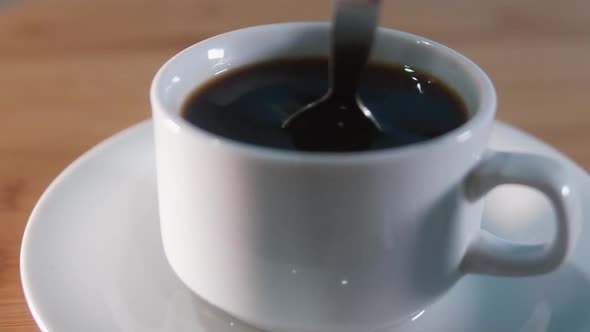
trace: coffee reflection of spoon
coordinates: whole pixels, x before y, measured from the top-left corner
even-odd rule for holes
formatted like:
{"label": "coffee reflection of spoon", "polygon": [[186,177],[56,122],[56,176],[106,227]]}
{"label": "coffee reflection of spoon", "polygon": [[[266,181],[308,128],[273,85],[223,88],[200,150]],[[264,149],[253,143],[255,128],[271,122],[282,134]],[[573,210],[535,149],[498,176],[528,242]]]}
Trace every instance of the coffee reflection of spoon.
{"label": "coffee reflection of spoon", "polygon": [[331,36],[330,77],[330,87],[327,93],[319,99],[308,104],[294,113],[284,122],[283,127],[290,131],[294,145],[298,148],[304,150],[329,151],[349,151],[367,149],[378,135],[382,132],[381,127],[374,117],[372,113],[361,101],[358,94],[359,83],[371,50],[378,19],[380,0],[336,0]]}

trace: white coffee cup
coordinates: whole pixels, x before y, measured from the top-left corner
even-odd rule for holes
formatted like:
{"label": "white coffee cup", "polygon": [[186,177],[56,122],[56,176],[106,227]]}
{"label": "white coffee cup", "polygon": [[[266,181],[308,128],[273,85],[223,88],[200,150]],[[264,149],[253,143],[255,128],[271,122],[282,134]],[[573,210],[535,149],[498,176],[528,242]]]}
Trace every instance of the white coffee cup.
{"label": "white coffee cup", "polygon": [[[466,273],[518,276],[541,274],[557,268],[571,250],[574,232],[581,218],[576,188],[558,161],[530,154],[489,151],[487,146],[496,108],[495,89],[486,74],[471,61],[447,47],[415,35],[387,29],[379,29],[372,58],[386,62],[406,64],[437,76],[457,91],[468,107],[470,118],[466,124],[435,139],[398,148],[352,153],[311,153],[281,150],[245,144],[212,134],[185,121],[180,114],[181,106],[192,90],[222,72],[248,64],[286,57],[328,54],[329,25],[322,23],[288,23],[254,27],[223,34],[195,44],[172,58],[157,72],[150,90],[154,121],[161,233],[168,262],[182,281],[200,297],[242,320],[267,330],[295,332],[366,332],[385,327],[411,316],[445,293]],[[558,217],[553,241],[535,245],[508,242],[480,229],[483,196],[495,186],[507,183],[523,184],[538,189],[550,199]]]}

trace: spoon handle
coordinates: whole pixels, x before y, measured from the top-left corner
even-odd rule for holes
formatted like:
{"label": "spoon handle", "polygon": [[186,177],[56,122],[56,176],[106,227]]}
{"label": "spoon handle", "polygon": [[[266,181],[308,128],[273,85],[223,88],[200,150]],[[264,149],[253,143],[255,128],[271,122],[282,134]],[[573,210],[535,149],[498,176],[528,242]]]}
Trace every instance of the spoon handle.
{"label": "spoon handle", "polygon": [[335,0],[335,6],[331,39],[330,75],[331,93],[346,98],[355,97],[357,92],[362,74],[368,60],[371,50],[379,16],[380,0]]}

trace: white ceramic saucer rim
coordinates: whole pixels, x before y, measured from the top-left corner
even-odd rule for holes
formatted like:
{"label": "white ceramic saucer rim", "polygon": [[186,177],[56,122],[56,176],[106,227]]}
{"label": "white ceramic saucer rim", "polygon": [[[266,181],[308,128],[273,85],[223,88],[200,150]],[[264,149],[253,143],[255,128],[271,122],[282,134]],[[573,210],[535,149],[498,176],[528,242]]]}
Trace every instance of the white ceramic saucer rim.
{"label": "white ceramic saucer rim", "polygon": [[[106,139],[87,151],[68,166],[55,178],[41,196],[33,210],[26,226],[22,243],[20,259],[20,269],[23,291],[28,305],[34,319],[42,331],[54,331],[48,327],[57,323],[51,323],[51,318],[44,314],[42,304],[38,304],[31,288],[31,276],[28,270],[31,260],[29,257],[32,244],[30,238],[34,228],[41,218],[40,215],[45,208],[49,199],[59,188],[63,181],[84,164],[93,160],[104,151],[119,143],[126,138],[134,135],[142,130],[146,130],[146,126],[151,126],[151,120],[146,120],[128,128]],[[565,161],[572,167],[577,174],[584,176],[585,182],[584,188],[590,186],[590,178],[587,172],[554,148],[546,144],[542,141],[528,134],[509,125],[500,122],[496,122],[497,129],[506,132],[515,132],[524,139],[529,140],[537,145],[542,146],[544,150]]]}
{"label": "white ceramic saucer rim", "polygon": [[40,219],[38,216],[47,203],[48,199],[57,189],[65,178],[66,178],[83,164],[93,159],[104,150],[108,149],[122,140],[140,130],[144,127],[151,124],[151,120],[145,120],[122,130],[105,139],[89,149],[73,161],[64,169],[54,179],[44,191],[35,205],[28,220],[25,228],[21,245],[20,258],[20,267],[21,283],[26,302],[35,322],[42,331],[54,331],[46,326],[47,319],[43,319],[39,305],[37,304],[29,286],[30,283],[28,269],[27,258],[29,254],[30,238],[32,230],[35,226],[35,221]]}

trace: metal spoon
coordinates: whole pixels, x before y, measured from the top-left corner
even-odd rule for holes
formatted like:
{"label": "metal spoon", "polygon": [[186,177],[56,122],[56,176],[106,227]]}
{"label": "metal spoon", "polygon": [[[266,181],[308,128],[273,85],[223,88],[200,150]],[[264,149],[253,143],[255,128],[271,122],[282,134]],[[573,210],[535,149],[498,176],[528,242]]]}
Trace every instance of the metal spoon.
{"label": "metal spoon", "polygon": [[381,132],[381,128],[369,109],[364,106],[358,95],[359,83],[370,54],[378,19],[380,0],[336,0],[331,35],[331,56],[329,61],[330,69],[330,87],[328,91],[322,98],[307,105],[295,112],[284,122],[283,127],[290,131],[293,143],[298,148],[303,150],[324,151],[350,151],[367,149],[373,141]]}

